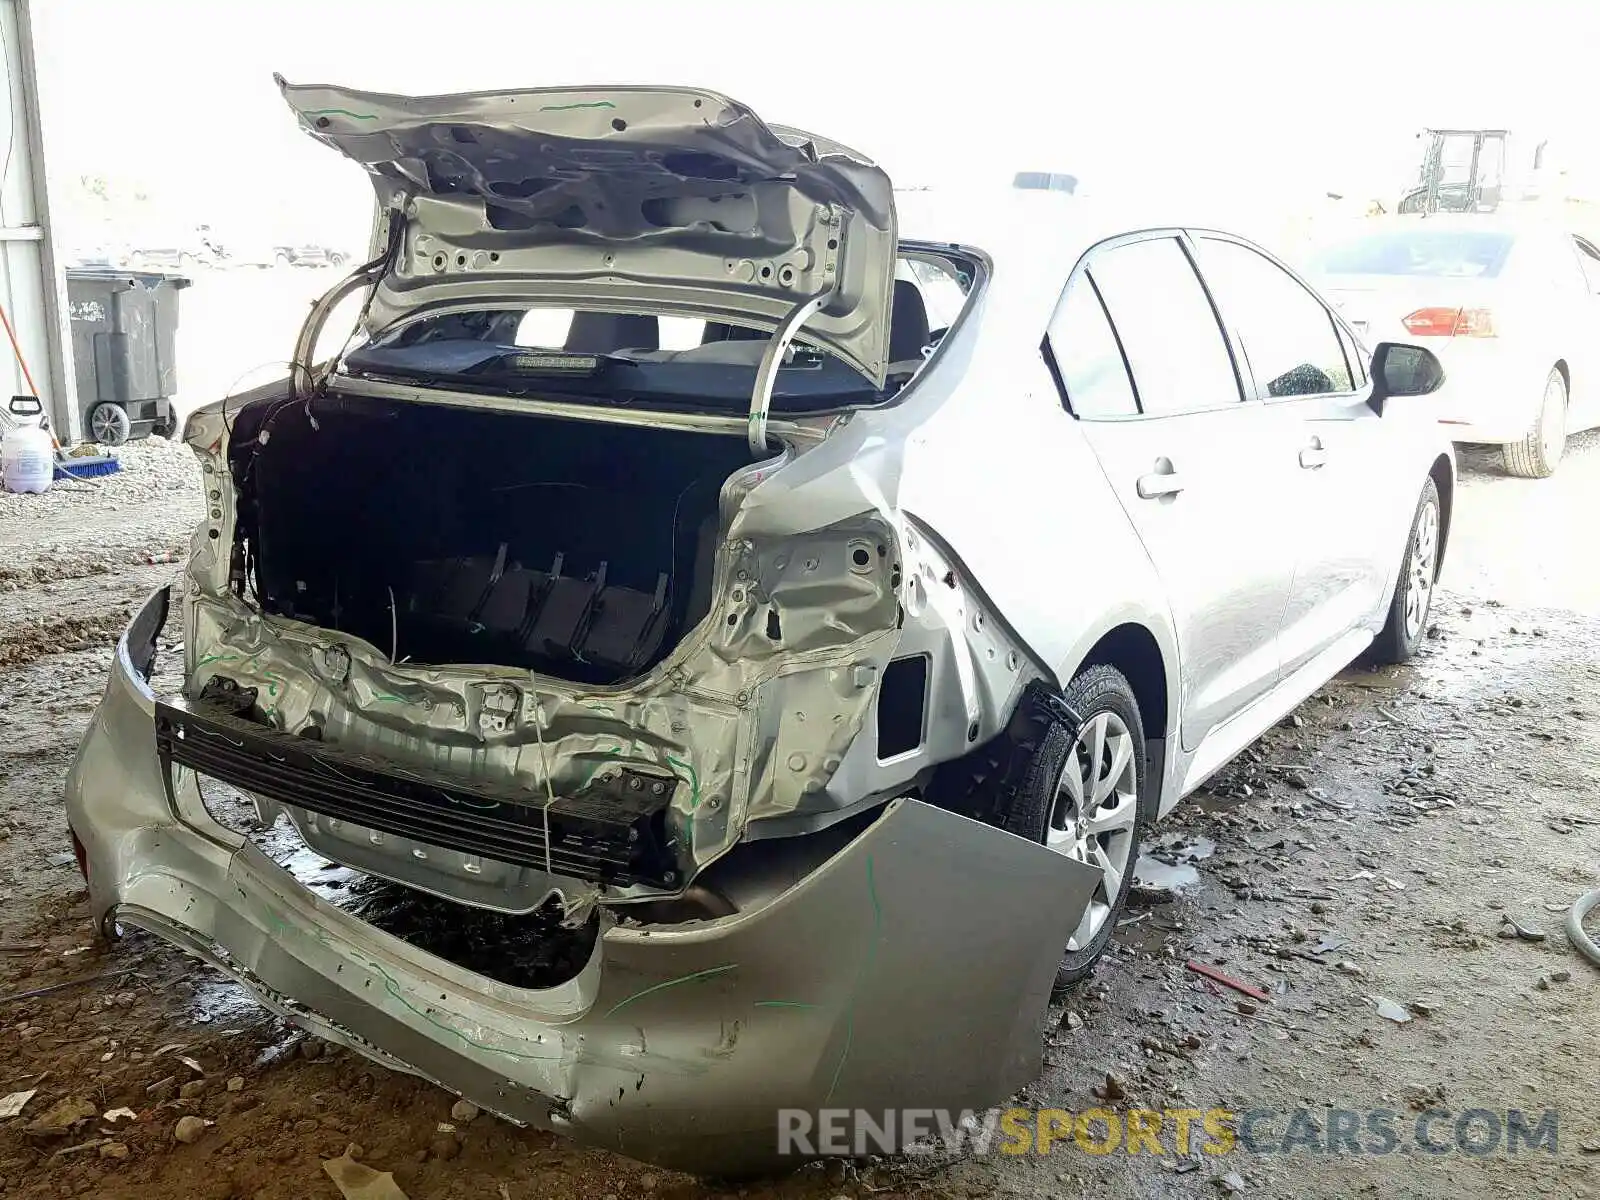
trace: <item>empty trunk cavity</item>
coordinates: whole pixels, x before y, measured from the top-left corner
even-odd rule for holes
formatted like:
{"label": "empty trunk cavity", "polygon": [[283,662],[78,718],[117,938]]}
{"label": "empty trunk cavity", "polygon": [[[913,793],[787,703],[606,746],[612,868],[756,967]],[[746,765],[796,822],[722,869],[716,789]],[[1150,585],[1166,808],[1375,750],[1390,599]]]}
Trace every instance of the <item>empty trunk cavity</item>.
{"label": "empty trunk cavity", "polygon": [[432,665],[482,663],[526,669],[581,683],[608,685],[642,674],[661,661],[709,609],[721,486],[751,458],[742,438],[396,401],[334,397],[314,402],[248,410],[235,427],[231,465],[240,488],[239,545],[262,611],[362,638],[401,661]]}

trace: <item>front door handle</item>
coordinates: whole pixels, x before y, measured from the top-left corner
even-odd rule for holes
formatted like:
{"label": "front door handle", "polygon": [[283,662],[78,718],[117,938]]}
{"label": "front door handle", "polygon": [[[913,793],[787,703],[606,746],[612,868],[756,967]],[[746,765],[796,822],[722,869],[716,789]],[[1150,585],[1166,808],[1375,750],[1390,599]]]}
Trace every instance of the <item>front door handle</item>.
{"label": "front door handle", "polygon": [[1304,469],[1318,469],[1325,465],[1328,460],[1328,451],[1317,442],[1301,449],[1299,453],[1299,466]]}
{"label": "front door handle", "polygon": [[1157,499],[1165,497],[1175,496],[1183,491],[1185,485],[1182,477],[1174,468],[1169,460],[1163,458],[1157,461],[1157,470],[1139,477],[1136,482],[1136,490],[1139,497],[1145,499]]}

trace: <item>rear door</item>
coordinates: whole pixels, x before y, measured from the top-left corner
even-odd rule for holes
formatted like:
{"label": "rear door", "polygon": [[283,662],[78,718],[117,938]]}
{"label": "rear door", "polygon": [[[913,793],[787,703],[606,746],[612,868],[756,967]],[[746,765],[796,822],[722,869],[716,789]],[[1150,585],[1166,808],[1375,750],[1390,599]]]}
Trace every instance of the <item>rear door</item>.
{"label": "rear door", "polygon": [[1382,604],[1392,564],[1377,557],[1390,540],[1380,536],[1401,509],[1409,513],[1417,483],[1402,472],[1405,440],[1384,437],[1382,420],[1369,404],[1364,370],[1353,354],[1353,344],[1322,300],[1278,262],[1249,244],[1222,234],[1194,233],[1200,267],[1238,347],[1254,397],[1296,431],[1292,457],[1294,479],[1282,501],[1294,516],[1294,531],[1286,549],[1296,557],[1293,583],[1283,614],[1279,641],[1283,672],[1289,675],[1372,617]]}
{"label": "rear door", "polygon": [[[1211,729],[1272,688],[1280,675],[1276,636],[1296,560],[1283,507],[1294,451],[1290,426],[1258,402],[1244,400],[1231,348],[1179,231],[1141,233],[1103,244],[1089,253],[1070,279],[1046,339],[1064,394],[1164,583],[1177,633],[1183,691],[1181,735],[1184,747],[1192,750]],[[1086,585],[1094,574],[1093,531],[1079,530],[1065,538],[1082,556]]]}

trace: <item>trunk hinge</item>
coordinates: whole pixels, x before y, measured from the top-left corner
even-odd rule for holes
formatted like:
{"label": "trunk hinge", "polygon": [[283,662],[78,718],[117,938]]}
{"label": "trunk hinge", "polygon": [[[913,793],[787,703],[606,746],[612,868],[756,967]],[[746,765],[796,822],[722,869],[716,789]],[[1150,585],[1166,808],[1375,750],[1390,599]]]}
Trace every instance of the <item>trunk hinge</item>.
{"label": "trunk hinge", "polygon": [[763,457],[770,453],[767,444],[767,427],[772,395],[778,371],[782,367],[792,341],[806,320],[822,307],[834,289],[829,288],[796,304],[783,319],[772,334],[759,365],[751,399],[748,422],[748,442],[753,453]]}
{"label": "trunk hinge", "polygon": [[[389,214],[388,241],[383,254],[359,266],[314,303],[297,337],[290,366],[291,395],[300,400],[308,400],[321,379],[314,373],[313,357],[324,326],[333,309],[348,296],[364,287],[374,290],[380,279],[393,268],[402,244],[405,221],[400,209],[392,209]],[[369,289],[367,304],[363,305],[360,322],[364,323],[371,294]]]}

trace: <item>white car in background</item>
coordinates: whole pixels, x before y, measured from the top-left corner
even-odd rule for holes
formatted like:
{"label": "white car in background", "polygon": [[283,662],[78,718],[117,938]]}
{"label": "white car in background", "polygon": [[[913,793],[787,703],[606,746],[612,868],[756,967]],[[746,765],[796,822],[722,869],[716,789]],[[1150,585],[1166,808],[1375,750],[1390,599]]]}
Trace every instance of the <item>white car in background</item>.
{"label": "white car in background", "polygon": [[1446,383],[1436,399],[1440,418],[1456,442],[1500,445],[1508,474],[1546,478],[1558,467],[1567,436],[1600,424],[1600,246],[1554,222],[1473,215],[1435,215],[1366,220],[1327,240],[1312,254],[1306,271],[1366,342],[1413,341],[1431,348],[1445,366]]}

